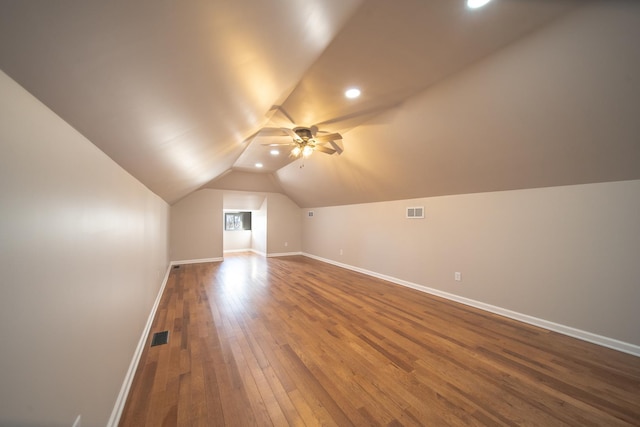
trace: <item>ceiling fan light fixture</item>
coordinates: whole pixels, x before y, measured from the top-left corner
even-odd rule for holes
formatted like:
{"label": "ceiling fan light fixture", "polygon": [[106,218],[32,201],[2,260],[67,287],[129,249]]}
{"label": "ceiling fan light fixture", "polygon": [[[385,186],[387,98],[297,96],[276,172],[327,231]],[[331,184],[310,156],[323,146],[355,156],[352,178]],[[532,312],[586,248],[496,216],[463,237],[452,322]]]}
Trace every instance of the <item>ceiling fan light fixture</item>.
{"label": "ceiling fan light fixture", "polygon": [[360,89],[356,88],[350,88],[345,91],[345,97],[349,98],[350,99],[354,99],[359,97],[361,93]]}
{"label": "ceiling fan light fixture", "polygon": [[291,152],[292,156],[297,157],[299,156],[302,151],[301,147],[299,146],[295,146],[292,150]]}
{"label": "ceiling fan light fixture", "polygon": [[312,154],[314,150],[313,147],[310,146],[306,144],[302,150],[302,154],[304,158],[308,157]]}
{"label": "ceiling fan light fixture", "polygon": [[467,7],[472,9],[476,9],[481,7],[485,5],[491,1],[492,0],[467,0]]}

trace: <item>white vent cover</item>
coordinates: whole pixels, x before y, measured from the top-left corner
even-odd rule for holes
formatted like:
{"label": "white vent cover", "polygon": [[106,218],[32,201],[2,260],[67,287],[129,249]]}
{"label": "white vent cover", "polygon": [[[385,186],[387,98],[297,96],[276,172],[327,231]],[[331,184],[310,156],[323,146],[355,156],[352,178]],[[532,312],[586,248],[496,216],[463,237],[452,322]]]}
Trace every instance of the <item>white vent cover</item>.
{"label": "white vent cover", "polygon": [[424,218],[424,207],[407,207],[406,210],[406,218]]}
{"label": "white vent cover", "polygon": [[313,217],[314,215],[314,211],[309,211],[307,212],[308,216],[309,217]]}

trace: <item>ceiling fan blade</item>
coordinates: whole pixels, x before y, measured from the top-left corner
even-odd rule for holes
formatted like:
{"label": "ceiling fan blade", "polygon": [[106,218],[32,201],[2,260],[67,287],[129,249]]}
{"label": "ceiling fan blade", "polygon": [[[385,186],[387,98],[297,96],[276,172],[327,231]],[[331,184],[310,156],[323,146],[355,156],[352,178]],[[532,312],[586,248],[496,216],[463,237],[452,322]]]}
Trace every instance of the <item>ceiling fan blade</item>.
{"label": "ceiling fan blade", "polygon": [[294,132],[293,129],[285,128],[281,128],[286,134],[292,137],[294,141],[302,141],[302,140],[299,135]]}
{"label": "ceiling fan blade", "polygon": [[275,147],[281,146],[285,146],[296,145],[292,142],[288,142],[290,143],[264,143],[260,145],[264,146]]}
{"label": "ceiling fan blade", "polygon": [[320,152],[328,154],[332,154],[336,153],[336,150],[333,149],[325,146],[320,145],[316,145],[314,148],[314,150],[320,151]]}
{"label": "ceiling fan blade", "polygon": [[329,141],[329,143],[333,148],[338,155],[340,155],[344,150],[341,144],[335,141]]}
{"label": "ceiling fan blade", "polygon": [[343,139],[342,138],[342,136],[338,133],[332,133],[330,134],[316,135],[315,140],[321,142],[326,142]]}

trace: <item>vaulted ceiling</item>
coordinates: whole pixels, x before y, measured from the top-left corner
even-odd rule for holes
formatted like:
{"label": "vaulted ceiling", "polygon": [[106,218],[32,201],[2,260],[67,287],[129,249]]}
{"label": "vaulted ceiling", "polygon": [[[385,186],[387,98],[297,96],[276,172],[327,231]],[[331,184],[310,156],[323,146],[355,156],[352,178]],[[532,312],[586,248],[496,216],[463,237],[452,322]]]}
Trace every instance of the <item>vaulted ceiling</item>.
{"label": "vaulted ceiling", "polygon": [[[480,10],[467,9],[464,0],[252,0],[16,1],[0,0],[0,68],[169,204],[202,187],[236,190],[283,192],[304,207],[638,178],[638,143],[628,135],[638,135],[636,120],[627,112],[619,119],[626,130],[613,142],[607,128],[589,119],[600,111],[575,116],[570,106],[614,96],[638,97],[632,93],[602,93],[596,88],[579,93],[592,80],[550,78],[575,98],[570,105],[545,78],[545,73],[571,74],[561,59],[574,50],[570,40],[588,38],[590,34],[572,34],[570,18],[591,3],[577,0],[496,0]],[[298,125],[343,134],[343,155],[316,153],[304,161],[288,159],[286,146],[277,158],[269,154],[269,144],[284,138],[255,134],[262,128]],[[560,19],[570,21],[556,36],[568,42],[547,55],[534,46],[555,43],[536,35]],[[638,40],[637,18],[613,29],[618,39]],[[622,66],[605,72],[627,78],[633,86],[639,81]],[[344,90],[355,85],[363,91],[358,99],[345,99]],[[586,123],[562,126],[561,114]],[[576,67],[593,67],[578,60]]]}

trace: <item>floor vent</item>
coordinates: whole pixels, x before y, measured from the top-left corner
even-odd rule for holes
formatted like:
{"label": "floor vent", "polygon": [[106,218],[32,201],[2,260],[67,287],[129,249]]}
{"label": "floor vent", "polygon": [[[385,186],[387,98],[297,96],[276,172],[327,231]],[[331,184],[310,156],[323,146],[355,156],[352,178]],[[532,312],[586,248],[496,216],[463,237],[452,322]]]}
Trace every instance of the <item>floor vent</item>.
{"label": "floor vent", "polygon": [[168,340],[168,336],[169,332],[167,331],[162,331],[164,332],[159,332],[154,334],[152,339],[151,346],[155,346],[165,344],[167,344]]}

